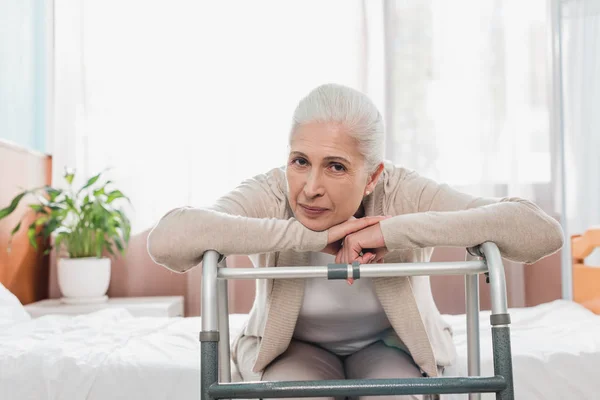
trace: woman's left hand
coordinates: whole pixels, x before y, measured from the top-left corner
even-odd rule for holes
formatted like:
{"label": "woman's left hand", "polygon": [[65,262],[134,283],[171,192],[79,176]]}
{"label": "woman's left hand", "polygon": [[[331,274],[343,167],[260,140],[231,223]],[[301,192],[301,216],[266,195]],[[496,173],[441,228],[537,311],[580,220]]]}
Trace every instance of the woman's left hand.
{"label": "woman's left hand", "polygon": [[353,233],[345,237],[343,245],[336,255],[336,263],[345,263],[349,264],[357,260],[360,264],[372,263],[376,263],[382,260],[384,256],[388,253],[379,223],[378,223]]}

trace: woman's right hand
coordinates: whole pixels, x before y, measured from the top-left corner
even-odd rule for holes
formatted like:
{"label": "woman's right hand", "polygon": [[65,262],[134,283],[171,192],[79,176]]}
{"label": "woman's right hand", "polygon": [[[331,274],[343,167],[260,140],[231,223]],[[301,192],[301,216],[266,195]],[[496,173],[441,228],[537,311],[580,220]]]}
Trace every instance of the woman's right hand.
{"label": "woman's right hand", "polygon": [[[369,217],[358,218],[352,217],[348,220],[332,227],[328,229],[328,245],[320,251],[332,255],[337,255],[346,236],[363,229],[376,224],[385,219],[390,218],[389,216],[367,216]],[[366,260],[370,254],[364,254]]]}

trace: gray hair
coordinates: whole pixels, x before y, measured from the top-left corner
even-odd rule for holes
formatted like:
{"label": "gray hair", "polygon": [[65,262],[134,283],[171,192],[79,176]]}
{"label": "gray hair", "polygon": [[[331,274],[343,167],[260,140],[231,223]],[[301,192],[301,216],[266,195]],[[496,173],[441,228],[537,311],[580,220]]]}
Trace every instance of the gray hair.
{"label": "gray hair", "polygon": [[297,128],[301,125],[314,122],[335,122],[343,125],[351,136],[357,140],[360,153],[364,156],[366,165],[370,173],[375,171],[378,165],[383,161],[384,143],[384,124],[383,119],[377,108],[368,96],[357,90],[337,84],[325,84],[314,89],[300,101],[294,113],[292,128],[290,134],[290,142]]}

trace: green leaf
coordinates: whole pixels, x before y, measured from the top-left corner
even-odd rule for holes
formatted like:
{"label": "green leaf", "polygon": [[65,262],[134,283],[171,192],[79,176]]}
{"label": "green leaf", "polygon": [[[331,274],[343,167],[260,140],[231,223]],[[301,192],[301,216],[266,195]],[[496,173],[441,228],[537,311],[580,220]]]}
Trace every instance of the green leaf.
{"label": "green leaf", "polygon": [[108,194],[107,203],[109,204],[116,199],[121,198],[126,198],[126,197],[121,191],[117,190],[114,190],[109,193]]}
{"label": "green leaf", "polygon": [[88,180],[87,183],[77,192],[79,193],[85,189],[89,187],[95,183],[100,177],[102,173],[99,173]]}
{"label": "green leaf", "polygon": [[22,219],[17,225],[17,226],[13,228],[9,237],[7,248],[7,252],[10,253],[11,251],[13,238],[14,236],[19,230],[22,224]]}
{"label": "green leaf", "polygon": [[44,237],[48,237],[55,231],[61,227],[61,223],[63,222],[55,218],[49,220],[47,224],[44,226],[43,233]]}
{"label": "green leaf", "polygon": [[117,238],[115,238],[114,241],[117,247],[122,254],[124,250],[124,246],[121,240]]}
{"label": "green leaf", "polygon": [[40,213],[47,214],[47,212],[44,206],[39,204],[30,204],[29,207],[34,211],[37,213]]}
{"label": "green leaf", "polygon": [[65,200],[66,204],[68,205],[70,209],[76,212],[77,212],[77,210],[74,203],[72,198],[68,197]]}
{"label": "green leaf", "polygon": [[66,168],[64,177],[66,181],[67,181],[69,185],[71,185],[74,178],[74,172],[73,172],[70,170],[67,169]]}
{"label": "green leaf", "polygon": [[128,222],[124,229],[124,238],[125,242],[129,242],[130,239],[131,227]]}
{"label": "green leaf", "polygon": [[125,214],[122,210],[117,210],[117,215],[121,221],[118,225],[123,231],[125,243],[128,243],[130,239],[131,226],[129,220]]}
{"label": "green leaf", "polygon": [[113,246],[109,243],[107,243],[106,246],[107,249],[110,254],[114,257],[116,257],[116,255],[113,249]]}
{"label": "green leaf", "polygon": [[102,231],[103,230],[97,229],[96,232],[96,255],[99,259],[102,255],[102,251],[104,247],[104,235]]}
{"label": "green leaf", "polygon": [[53,188],[49,186],[47,186],[46,185],[45,190],[49,197],[51,202],[54,202],[59,195],[62,194],[62,190],[60,190]]}
{"label": "green leaf", "polygon": [[19,232],[20,226],[21,228],[22,221],[20,221],[17,225],[11,232],[11,236],[13,236],[18,230]]}
{"label": "green leaf", "polygon": [[36,219],[32,224],[33,226],[34,224],[37,228],[38,227],[45,224],[48,220],[50,218],[46,216],[42,216],[42,217]]}
{"label": "green leaf", "polygon": [[30,225],[28,231],[28,235],[29,241],[32,246],[35,250],[37,250],[36,233],[36,229],[35,224],[31,224],[33,225]]}
{"label": "green leaf", "polygon": [[23,192],[12,199],[11,204],[7,207],[3,209],[0,210],[0,220],[11,214],[16,208],[21,200],[28,192],[28,191],[24,192]]}
{"label": "green leaf", "polygon": [[[105,189],[106,188],[102,187],[93,192],[93,195],[96,197],[100,196],[105,194]],[[87,195],[86,197],[88,197]]]}

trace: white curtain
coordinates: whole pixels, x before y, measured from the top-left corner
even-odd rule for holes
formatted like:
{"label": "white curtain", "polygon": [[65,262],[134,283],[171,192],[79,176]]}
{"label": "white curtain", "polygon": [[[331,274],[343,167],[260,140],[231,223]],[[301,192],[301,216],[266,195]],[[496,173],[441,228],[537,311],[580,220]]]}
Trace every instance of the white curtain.
{"label": "white curtain", "polygon": [[[562,78],[563,88],[565,151],[566,166],[565,171],[566,179],[566,207],[569,235],[580,234],[591,227],[600,225],[600,41],[600,0],[563,0],[561,9],[562,17]],[[596,250],[586,262],[600,266],[600,251]]]}
{"label": "white curtain", "polygon": [[[557,217],[553,187],[556,183],[549,110],[550,89],[547,0],[334,0],[174,1],[55,0],[55,102],[53,142],[54,183],[59,184],[64,166],[77,168],[78,182],[110,166],[110,179],[131,198],[134,208],[131,213],[134,234],[150,228],[168,209],[184,205],[205,206],[246,178],[284,164],[292,110],[303,95],[325,81],[341,83],[367,92],[385,116],[387,130],[385,158],[475,195],[526,197]],[[590,139],[599,120],[592,107],[599,94],[590,59],[599,56],[584,52],[581,41],[590,42],[595,24],[582,28],[573,21],[571,40],[575,56],[571,70],[573,82],[564,97],[575,99],[565,126]],[[525,297],[523,272],[519,265],[508,272],[522,301]],[[577,178],[570,182],[586,182],[585,189],[596,190],[587,183],[598,166],[577,167]],[[595,200],[578,184],[570,193],[590,209]],[[572,142],[572,153],[595,150],[580,139]],[[196,294],[194,273],[187,289],[192,296]],[[579,214],[578,219],[585,221],[594,214]],[[592,163],[589,157],[571,162]],[[580,211],[571,201],[572,210]]]}
{"label": "white curtain", "polygon": [[236,1],[127,1],[55,0],[56,29],[55,36],[56,94],[53,157],[55,182],[59,183],[64,166],[76,167],[80,180],[110,166],[110,179],[131,198],[133,231],[139,232],[150,227],[169,209],[183,205],[206,206],[244,179],[285,163],[288,132],[294,107],[303,95],[321,83],[333,82],[360,88],[364,76],[361,6],[360,0]]}
{"label": "white curtain", "polygon": [[[384,94],[380,89],[380,79],[373,75],[367,75],[367,89],[378,99],[383,99],[387,129],[386,156],[396,164],[403,165],[437,181],[444,182],[473,195],[500,197],[505,196],[520,196],[534,201],[553,216],[559,217],[553,192],[555,181],[552,168],[553,154],[550,124],[549,49],[547,45],[550,32],[546,0],[530,0],[523,2],[504,0],[387,0],[371,2],[365,0],[368,45],[383,33],[385,44],[383,49],[371,46],[367,52],[367,66],[384,74]],[[521,264],[507,263],[506,269],[512,306],[524,306],[528,301],[524,268]],[[384,58],[383,69],[377,62]]]}
{"label": "white curtain", "polygon": [[[429,177],[447,183],[476,195],[497,196],[520,196],[536,201],[548,211],[553,212],[554,203],[551,194],[551,157],[548,102],[548,69],[549,55],[547,45],[548,26],[545,0],[521,2],[498,0],[386,0],[385,4],[386,70],[387,74],[386,115],[388,132],[387,157],[396,163],[412,168]],[[371,25],[376,34],[381,26]],[[382,57],[371,52],[370,57]]]}
{"label": "white curtain", "polygon": [[368,92],[385,116],[387,125],[387,159],[476,194],[497,196],[516,195],[534,200],[549,212],[553,211],[549,117],[547,22],[546,0],[519,2],[500,0],[445,0],[227,1],[80,1],[56,0],[54,178],[59,179],[64,166],[76,167],[81,179],[109,166],[111,177],[132,199],[134,232],[149,228],[166,210],[185,204],[199,206],[208,204],[245,178],[283,164],[291,115],[299,98],[323,82],[339,82]]}

